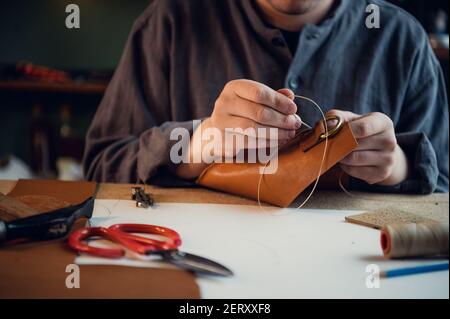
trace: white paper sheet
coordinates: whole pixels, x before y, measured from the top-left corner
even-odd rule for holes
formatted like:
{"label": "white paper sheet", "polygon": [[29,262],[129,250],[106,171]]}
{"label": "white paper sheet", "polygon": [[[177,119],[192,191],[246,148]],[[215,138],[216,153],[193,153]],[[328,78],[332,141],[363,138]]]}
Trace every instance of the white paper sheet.
{"label": "white paper sheet", "polygon": [[[221,263],[233,270],[235,276],[231,278],[201,277],[197,279],[203,298],[413,298],[449,298],[449,279],[447,271],[381,280],[379,288],[367,288],[366,283],[369,274],[366,270],[367,265],[376,264],[381,270],[432,263],[436,260],[389,261],[383,258],[379,242],[379,231],[345,222],[344,217],[356,211],[305,210],[266,208],[262,209],[256,206],[160,203],[157,207],[148,209],[136,208],[134,201],[114,200],[96,200],[93,217],[90,223],[94,226],[107,226],[118,223],[141,223],[159,225],[172,228],[179,232],[183,242],[180,250],[209,258]],[[141,267],[161,267],[161,263],[131,260],[115,260],[80,256],[75,261],[81,264],[116,264]]]}

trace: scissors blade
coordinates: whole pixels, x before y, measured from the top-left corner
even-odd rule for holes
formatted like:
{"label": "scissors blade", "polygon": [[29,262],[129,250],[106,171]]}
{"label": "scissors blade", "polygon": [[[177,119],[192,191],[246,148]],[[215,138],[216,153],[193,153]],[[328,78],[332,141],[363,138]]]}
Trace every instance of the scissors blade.
{"label": "scissors blade", "polygon": [[160,252],[163,258],[167,261],[181,268],[201,274],[215,275],[227,277],[233,275],[232,271],[226,267],[218,263],[206,258],[191,254],[178,251],[179,250],[173,250],[169,251]]}

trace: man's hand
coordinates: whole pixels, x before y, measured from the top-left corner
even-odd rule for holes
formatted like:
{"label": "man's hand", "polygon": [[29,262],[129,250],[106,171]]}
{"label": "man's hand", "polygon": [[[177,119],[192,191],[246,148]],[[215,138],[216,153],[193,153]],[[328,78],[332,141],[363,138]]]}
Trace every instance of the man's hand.
{"label": "man's hand", "polygon": [[[248,80],[235,80],[227,83],[214,105],[214,109],[211,116],[208,120],[210,126],[220,129],[223,137],[226,134],[225,129],[234,129],[239,128],[243,130],[250,128],[257,130],[259,128],[266,128],[268,133],[268,128],[278,128],[278,133],[277,142],[281,143],[294,137],[296,129],[300,128],[301,124],[300,118],[296,115],[297,107],[293,100],[294,97],[293,92],[287,89],[283,89],[276,91],[263,84]],[[232,149],[234,145],[225,145],[226,156],[234,156],[240,150]],[[257,139],[258,135],[247,135],[247,138],[253,139]]]}
{"label": "man's hand", "polygon": [[[233,157],[241,150],[236,148],[234,144],[226,145],[233,139],[226,139],[226,129],[242,129],[246,137],[246,149],[251,139],[255,140],[251,145],[259,146],[258,139],[262,138],[267,139],[267,143],[263,147],[281,145],[295,136],[295,130],[301,127],[301,119],[296,115],[297,107],[293,101],[294,95],[290,89],[283,89],[276,91],[265,85],[251,80],[233,80],[226,84],[222,92],[215,102],[214,109],[211,116],[203,121],[199,128],[194,131],[189,148],[191,160],[195,154],[202,154],[203,146],[209,141],[203,141],[200,133],[209,128],[215,128],[220,130],[222,138],[220,142],[222,147],[222,157]],[[196,178],[206,166],[205,164],[179,164],[177,171],[178,175],[185,178]],[[278,135],[275,141],[269,134],[269,128],[278,128]],[[257,136],[258,128],[267,128],[266,135],[262,137]],[[244,131],[250,128],[257,134],[249,135]]]}
{"label": "man's hand", "polygon": [[349,175],[365,181],[370,184],[376,184],[390,186],[395,185],[405,180],[408,176],[409,169],[407,159],[403,151],[397,143],[394,127],[392,120],[384,114],[376,112],[367,114],[362,116],[347,111],[331,110],[326,115],[337,115],[349,122],[353,132],[357,140],[359,145],[356,150],[343,159],[340,163],[341,168]]}

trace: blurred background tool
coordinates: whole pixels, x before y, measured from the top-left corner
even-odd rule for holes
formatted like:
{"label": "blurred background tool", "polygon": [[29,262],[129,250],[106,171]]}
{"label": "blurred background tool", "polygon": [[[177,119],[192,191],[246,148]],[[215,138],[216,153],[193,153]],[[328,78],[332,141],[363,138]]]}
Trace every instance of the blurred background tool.
{"label": "blurred background tool", "polygon": [[146,193],[144,188],[142,187],[132,187],[131,192],[132,195],[131,198],[136,201],[136,207],[146,208],[155,206],[154,205],[154,200],[151,194],[150,193]]}

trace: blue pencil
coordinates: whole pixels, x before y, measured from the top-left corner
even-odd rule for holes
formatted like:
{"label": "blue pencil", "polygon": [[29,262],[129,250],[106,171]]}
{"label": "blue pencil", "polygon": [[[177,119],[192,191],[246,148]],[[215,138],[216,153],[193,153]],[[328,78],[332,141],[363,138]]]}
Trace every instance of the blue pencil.
{"label": "blue pencil", "polygon": [[380,274],[381,277],[388,278],[402,276],[430,272],[448,270],[449,268],[449,263],[439,263],[441,264],[436,264],[419,266],[406,268],[402,268],[390,270],[382,271]]}

